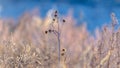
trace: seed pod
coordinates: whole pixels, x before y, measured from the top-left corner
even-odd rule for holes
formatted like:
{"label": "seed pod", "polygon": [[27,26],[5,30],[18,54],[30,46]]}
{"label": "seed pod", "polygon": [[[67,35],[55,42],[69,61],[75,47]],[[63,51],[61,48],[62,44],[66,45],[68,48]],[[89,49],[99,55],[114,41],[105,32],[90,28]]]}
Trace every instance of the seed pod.
{"label": "seed pod", "polygon": [[49,31],[45,31],[45,34],[49,33],[47,32]]}
{"label": "seed pod", "polygon": [[65,51],[65,49],[62,49],[62,51]]}
{"label": "seed pod", "polygon": [[64,18],[63,21],[64,22],[65,22]]}
{"label": "seed pod", "polygon": [[57,14],[55,14],[54,17],[57,17]]}
{"label": "seed pod", "polygon": [[50,34],[52,30],[50,28],[49,30]]}

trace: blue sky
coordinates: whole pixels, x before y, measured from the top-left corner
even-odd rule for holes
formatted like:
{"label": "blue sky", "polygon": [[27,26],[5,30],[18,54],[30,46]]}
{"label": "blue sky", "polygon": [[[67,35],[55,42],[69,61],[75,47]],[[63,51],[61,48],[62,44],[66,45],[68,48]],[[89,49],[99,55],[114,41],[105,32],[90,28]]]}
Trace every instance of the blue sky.
{"label": "blue sky", "polygon": [[[32,11],[35,7],[39,8],[40,12],[40,16],[44,18],[46,15],[47,11],[53,8],[54,7],[55,7],[59,10],[60,14],[62,14],[66,15],[70,9],[73,9],[73,16],[77,21],[78,24],[81,24],[82,22],[86,22],[88,26],[88,30],[93,31],[96,27],[100,27],[104,24],[106,23],[110,23],[111,19],[110,20],[110,15],[113,11],[115,13],[118,18],[118,22],[119,21],[120,15],[120,0],[0,0],[0,4],[2,7],[2,11],[1,13],[3,18],[7,18],[12,17],[17,20],[18,20],[21,15],[26,11]],[[81,19],[80,15],[84,16]]]}

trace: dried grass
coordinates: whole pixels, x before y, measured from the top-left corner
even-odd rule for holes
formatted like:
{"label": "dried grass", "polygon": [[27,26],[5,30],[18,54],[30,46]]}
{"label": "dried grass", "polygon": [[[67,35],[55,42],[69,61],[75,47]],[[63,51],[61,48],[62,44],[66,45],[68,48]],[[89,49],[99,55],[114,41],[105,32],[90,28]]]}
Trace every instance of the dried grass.
{"label": "dried grass", "polygon": [[[30,14],[29,11],[22,16],[16,25],[15,24],[14,20],[5,19],[7,20],[0,19],[0,68],[58,68],[59,64],[58,59],[60,57],[61,58],[60,60],[61,68],[119,68],[120,66],[120,47],[119,43],[120,35],[120,31],[119,26],[116,30],[115,28],[118,22],[116,16],[115,18],[115,14],[112,13],[112,22],[110,25],[104,26],[102,31],[101,32],[98,28],[96,31],[96,32],[95,36],[91,35],[90,34],[88,30],[87,32],[86,26],[87,28],[86,24],[84,24],[80,26],[79,27],[75,25],[75,19],[71,18],[73,17],[69,15],[65,17],[64,18],[62,21],[60,19],[60,30],[61,35],[60,37],[60,41],[56,40],[59,38],[54,35],[56,34],[51,33],[53,27],[51,27],[51,23],[57,19],[47,17],[44,20],[39,17],[40,16]],[[62,51],[60,49],[60,55],[59,57],[58,55],[58,42],[60,43]],[[56,25],[55,23],[54,26],[54,30],[57,30]],[[47,34],[45,34],[46,32],[45,31],[51,32]],[[64,25],[62,24],[61,23],[61,22],[65,22]]]}

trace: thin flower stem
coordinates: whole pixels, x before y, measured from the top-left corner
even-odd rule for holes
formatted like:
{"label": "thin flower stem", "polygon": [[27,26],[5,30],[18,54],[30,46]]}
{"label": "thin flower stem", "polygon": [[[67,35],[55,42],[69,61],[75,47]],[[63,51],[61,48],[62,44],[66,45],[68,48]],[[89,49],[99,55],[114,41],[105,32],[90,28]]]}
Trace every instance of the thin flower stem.
{"label": "thin flower stem", "polygon": [[58,53],[59,61],[59,65],[61,65],[61,59],[60,54],[61,56],[60,50],[61,50],[60,37],[60,28],[58,18],[57,16],[58,29],[58,33],[57,31],[58,37]]}

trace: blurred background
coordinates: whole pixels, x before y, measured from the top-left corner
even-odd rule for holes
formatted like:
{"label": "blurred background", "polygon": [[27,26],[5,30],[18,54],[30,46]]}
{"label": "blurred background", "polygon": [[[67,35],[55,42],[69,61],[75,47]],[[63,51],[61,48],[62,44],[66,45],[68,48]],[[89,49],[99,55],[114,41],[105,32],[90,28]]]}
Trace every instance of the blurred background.
{"label": "blurred background", "polygon": [[38,13],[41,18],[45,18],[47,16],[47,12],[51,9],[58,9],[60,14],[62,15],[66,15],[70,13],[71,13],[74,19],[75,21],[76,19],[77,24],[86,23],[87,23],[87,29],[92,32],[97,27],[99,28],[100,27],[104,24],[106,23],[110,23],[111,19],[110,20],[110,15],[113,11],[117,16],[118,18],[118,22],[120,17],[119,11],[120,13],[120,0],[0,0],[0,14],[1,18],[11,18],[15,19],[16,22],[24,12],[30,12],[34,11]]}

